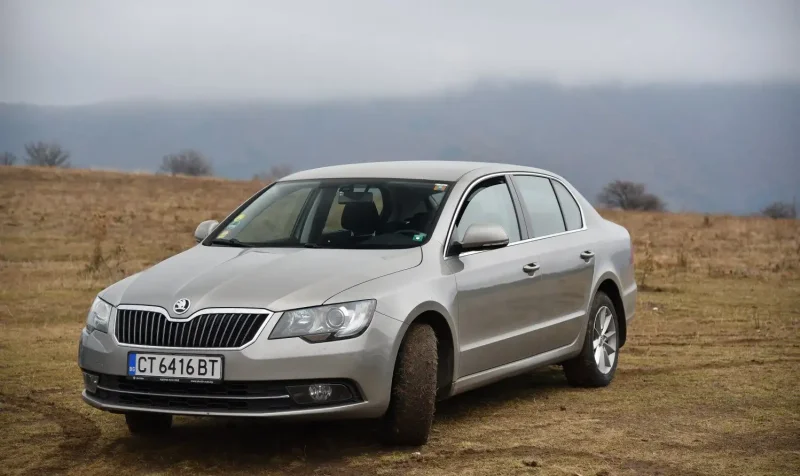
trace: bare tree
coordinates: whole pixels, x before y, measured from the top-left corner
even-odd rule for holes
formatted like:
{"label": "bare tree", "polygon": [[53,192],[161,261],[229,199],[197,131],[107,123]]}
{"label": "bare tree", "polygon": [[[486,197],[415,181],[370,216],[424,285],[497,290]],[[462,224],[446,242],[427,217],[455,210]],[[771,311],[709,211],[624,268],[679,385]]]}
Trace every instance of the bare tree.
{"label": "bare tree", "polygon": [[13,166],[17,162],[17,158],[13,153],[7,152],[3,152],[0,156],[0,166]]}
{"label": "bare tree", "polygon": [[256,174],[253,177],[253,179],[265,182],[272,182],[280,179],[292,173],[292,167],[288,165],[284,164],[278,164],[270,167],[269,171]]}
{"label": "bare tree", "polygon": [[777,201],[762,209],[761,214],[767,217],[773,218],[775,219],[788,218],[792,219],[797,218],[797,212],[795,203]]}
{"label": "bare tree", "polygon": [[26,163],[33,166],[58,167],[70,167],[69,161],[70,153],[62,148],[58,143],[39,141],[25,144],[25,150],[28,156]]}
{"label": "bare tree", "polygon": [[206,176],[213,175],[211,161],[199,152],[193,149],[184,149],[177,153],[167,155],[163,157],[159,172],[173,175]]}
{"label": "bare tree", "polygon": [[653,194],[646,192],[644,184],[636,183],[628,181],[616,180],[606,185],[597,198],[600,203],[609,207],[629,210],[662,211],[666,209],[666,205],[660,198]]}

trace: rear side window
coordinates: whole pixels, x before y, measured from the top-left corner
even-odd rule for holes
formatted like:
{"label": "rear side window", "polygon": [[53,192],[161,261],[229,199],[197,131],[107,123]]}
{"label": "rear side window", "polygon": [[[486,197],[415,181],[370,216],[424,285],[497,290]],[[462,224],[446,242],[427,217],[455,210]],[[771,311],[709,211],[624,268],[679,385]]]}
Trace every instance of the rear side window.
{"label": "rear side window", "polygon": [[471,224],[494,224],[502,226],[512,243],[520,240],[520,231],[515,210],[507,184],[501,179],[489,179],[472,190],[467,198],[466,204],[456,222],[456,227],[453,234],[455,241],[461,242],[466,231]]}
{"label": "rear side window", "polygon": [[566,228],[555,192],[548,178],[536,176],[515,176],[514,180],[528,213],[528,218],[534,237],[540,237],[565,232]]}
{"label": "rear side window", "polygon": [[568,231],[576,230],[582,228],[583,224],[580,209],[574,198],[564,185],[554,180],[553,179],[552,183],[559,201],[563,215]]}

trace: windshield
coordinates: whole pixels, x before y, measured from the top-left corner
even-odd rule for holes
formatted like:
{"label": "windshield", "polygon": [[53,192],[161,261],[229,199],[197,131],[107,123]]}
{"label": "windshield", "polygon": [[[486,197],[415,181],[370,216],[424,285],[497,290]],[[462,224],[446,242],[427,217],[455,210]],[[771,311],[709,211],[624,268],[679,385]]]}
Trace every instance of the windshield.
{"label": "windshield", "polygon": [[352,248],[404,248],[416,246],[426,242],[435,225],[442,204],[450,184],[425,181],[357,179],[280,182],[271,186],[236,215],[222,223],[205,244],[224,246]]}

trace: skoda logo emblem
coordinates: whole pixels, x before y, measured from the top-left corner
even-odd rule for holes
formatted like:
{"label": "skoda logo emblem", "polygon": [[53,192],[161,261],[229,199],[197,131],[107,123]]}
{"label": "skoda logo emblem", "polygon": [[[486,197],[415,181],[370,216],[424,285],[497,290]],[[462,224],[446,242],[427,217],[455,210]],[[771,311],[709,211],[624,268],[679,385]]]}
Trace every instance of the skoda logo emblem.
{"label": "skoda logo emblem", "polygon": [[190,302],[189,299],[179,299],[173,306],[173,311],[177,314],[182,314],[186,312],[190,306]]}

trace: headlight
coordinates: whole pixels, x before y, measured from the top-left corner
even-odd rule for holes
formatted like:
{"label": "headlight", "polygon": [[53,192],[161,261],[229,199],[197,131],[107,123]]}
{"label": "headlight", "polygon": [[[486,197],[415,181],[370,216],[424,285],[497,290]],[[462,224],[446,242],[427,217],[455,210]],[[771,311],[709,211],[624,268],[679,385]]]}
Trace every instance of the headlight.
{"label": "headlight", "polygon": [[86,325],[89,331],[96,330],[108,333],[109,321],[113,308],[114,307],[97,297],[94,301],[87,316]]}
{"label": "headlight", "polygon": [[306,340],[312,342],[349,338],[357,336],[369,325],[375,309],[376,301],[372,300],[337,304],[289,311],[285,311],[270,335],[271,339],[294,337],[302,337]]}

